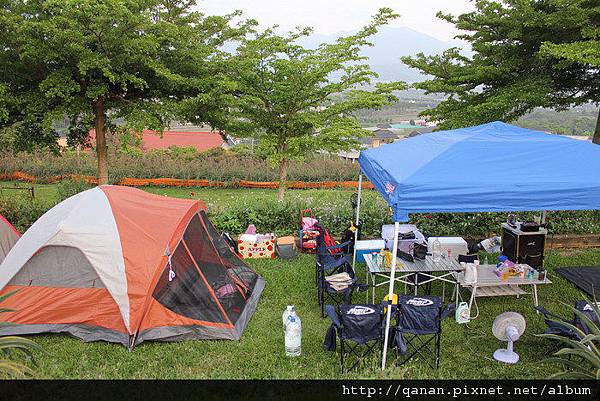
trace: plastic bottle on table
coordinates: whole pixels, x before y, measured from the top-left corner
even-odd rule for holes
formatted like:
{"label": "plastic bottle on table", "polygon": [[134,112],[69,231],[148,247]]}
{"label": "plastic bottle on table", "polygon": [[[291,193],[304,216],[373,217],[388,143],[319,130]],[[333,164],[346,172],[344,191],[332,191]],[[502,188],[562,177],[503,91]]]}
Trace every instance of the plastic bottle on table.
{"label": "plastic bottle on table", "polygon": [[286,356],[299,356],[301,353],[301,321],[295,311],[293,311],[287,318],[285,329],[284,342],[285,346],[285,350]]}
{"label": "plastic bottle on table", "polygon": [[442,252],[441,245],[441,244],[438,238],[436,237],[432,245],[432,256],[433,262],[438,263],[441,259]]}

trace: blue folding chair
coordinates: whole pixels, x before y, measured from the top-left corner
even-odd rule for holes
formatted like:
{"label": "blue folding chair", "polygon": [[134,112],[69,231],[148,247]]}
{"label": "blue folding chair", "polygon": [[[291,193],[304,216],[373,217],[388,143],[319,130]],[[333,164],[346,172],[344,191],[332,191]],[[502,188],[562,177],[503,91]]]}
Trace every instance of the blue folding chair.
{"label": "blue folding chair", "polygon": [[414,357],[418,357],[427,363],[431,368],[435,369],[439,368],[442,329],[441,322],[453,312],[455,304],[451,302],[443,309],[441,297],[433,296],[419,296],[399,295],[397,308],[394,341],[394,345],[396,349],[396,365],[402,365]]}
{"label": "blue folding chair", "polygon": [[341,373],[353,370],[369,357],[377,352],[380,360],[384,336],[383,335],[385,328],[384,309],[383,305],[374,305],[368,304],[352,305],[344,304],[339,306],[339,311],[334,305],[327,305],[326,312],[332,322],[324,341],[324,350],[334,352],[337,348],[337,339],[340,343],[339,350]]}
{"label": "blue folding chair", "polygon": [[[319,227],[322,234],[317,237],[317,243],[315,269],[318,302],[321,309],[321,316],[325,317],[324,307],[326,303],[333,303],[337,306],[343,303],[350,304],[352,300],[352,293],[357,289],[363,291],[367,289],[366,285],[358,283],[355,273],[351,265],[352,254],[347,252],[351,241],[331,246],[327,246],[324,239],[324,234],[325,230]],[[340,290],[335,288],[327,281],[327,277],[339,273],[347,273],[351,280],[346,288]]]}

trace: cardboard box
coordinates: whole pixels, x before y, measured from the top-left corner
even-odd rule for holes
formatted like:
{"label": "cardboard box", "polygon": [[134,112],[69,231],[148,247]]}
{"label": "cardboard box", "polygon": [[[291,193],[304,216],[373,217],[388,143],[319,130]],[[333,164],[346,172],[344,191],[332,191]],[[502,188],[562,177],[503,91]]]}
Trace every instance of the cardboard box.
{"label": "cardboard box", "polygon": [[238,239],[238,255],[243,259],[265,258],[269,258],[273,259],[276,257],[275,250],[275,239],[262,240],[256,241],[245,241],[241,239]]}

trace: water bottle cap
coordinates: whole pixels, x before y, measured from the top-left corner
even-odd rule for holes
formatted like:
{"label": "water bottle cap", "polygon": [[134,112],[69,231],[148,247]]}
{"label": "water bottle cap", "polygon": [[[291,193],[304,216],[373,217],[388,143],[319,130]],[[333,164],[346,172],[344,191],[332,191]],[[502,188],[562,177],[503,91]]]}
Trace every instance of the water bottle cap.
{"label": "water bottle cap", "polygon": [[509,259],[504,255],[500,255],[498,258],[498,260],[501,262],[503,262]]}

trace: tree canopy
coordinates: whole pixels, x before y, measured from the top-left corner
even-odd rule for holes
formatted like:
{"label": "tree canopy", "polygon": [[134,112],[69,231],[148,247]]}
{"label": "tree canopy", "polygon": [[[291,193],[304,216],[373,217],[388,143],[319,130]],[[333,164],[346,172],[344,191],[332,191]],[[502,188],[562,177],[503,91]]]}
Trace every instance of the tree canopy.
{"label": "tree canopy", "polygon": [[[146,128],[162,131],[173,119],[185,116],[196,122],[205,122],[217,126],[223,124],[232,88],[229,77],[222,70],[222,51],[218,49],[228,40],[243,35],[249,23],[233,27],[230,23],[235,14],[221,17],[206,17],[192,10],[195,1],[187,0],[0,0],[0,126],[3,130],[16,132],[22,144],[55,142],[53,123],[66,117],[70,119],[69,138],[76,142],[87,138],[89,129],[95,126],[98,161],[98,177],[101,184],[108,181],[105,132],[117,120],[124,121],[123,129],[140,130]],[[194,107],[194,115],[186,113],[190,107]]]}
{"label": "tree canopy", "polygon": [[287,35],[280,35],[269,29],[245,38],[230,61],[230,70],[236,83],[236,101],[230,112],[231,118],[228,129],[237,136],[258,138],[261,149],[280,170],[280,182],[279,199],[283,197],[289,159],[298,159],[317,151],[333,152],[358,148],[358,139],[366,133],[353,115],[356,110],[368,108],[379,108],[394,100],[393,91],[403,89],[405,85],[399,82],[372,84],[377,75],[364,62],[365,58],[359,53],[363,47],[371,45],[369,38],[377,32],[377,28],[397,16],[389,9],[383,8],[373,19],[371,23],[354,35],[339,38],[333,43],[324,43],[313,49],[303,47],[299,42],[302,37],[311,34],[311,29],[300,29]]}
{"label": "tree canopy", "polygon": [[[591,102],[598,104],[600,97],[600,4],[594,0],[506,0],[500,1],[476,0],[475,11],[457,16],[439,13],[438,17],[452,23],[459,29],[465,32],[457,37],[471,44],[472,56],[457,48],[450,49],[440,55],[430,56],[419,54],[413,57],[402,57],[403,62],[429,76],[425,81],[415,84],[416,88],[423,89],[429,93],[442,93],[448,98],[437,106],[421,113],[441,122],[441,128],[454,128],[479,124],[496,120],[512,121],[538,107],[564,110],[572,106]],[[594,137],[594,143],[600,143],[600,119]]]}

